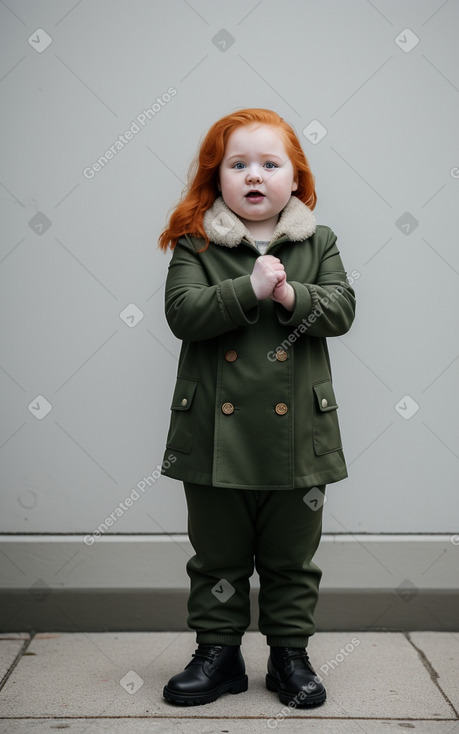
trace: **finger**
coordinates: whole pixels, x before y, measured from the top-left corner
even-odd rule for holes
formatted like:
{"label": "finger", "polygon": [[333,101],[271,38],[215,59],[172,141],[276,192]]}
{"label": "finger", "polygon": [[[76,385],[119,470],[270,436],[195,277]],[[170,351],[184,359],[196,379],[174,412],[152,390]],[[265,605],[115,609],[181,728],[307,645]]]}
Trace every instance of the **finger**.
{"label": "finger", "polygon": [[285,271],[277,268],[269,268],[269,272],[272,273],[277,282],[284,279],[286,276]]}
{"label": "finger", "polygon": [[272,261],[266,262],[263,264],[265,268],[266,267],[273,269],[279,269],[283,270],[284,268],[283,264],[278,260],[274,260]]}
{"label": "finger", "polygon": [[279,258],[276,257],[271,255],[264,255],[257,259],[264,261],[265,262],[280,262]]}

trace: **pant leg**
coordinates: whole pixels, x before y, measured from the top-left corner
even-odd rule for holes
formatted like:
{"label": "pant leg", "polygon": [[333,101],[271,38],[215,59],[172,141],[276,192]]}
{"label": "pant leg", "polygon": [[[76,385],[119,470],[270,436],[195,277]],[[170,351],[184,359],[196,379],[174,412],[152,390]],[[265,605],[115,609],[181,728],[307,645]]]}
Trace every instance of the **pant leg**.
{"label": "pant leg", "polygon": [[[277,490],[266,493],[259,507],[256,522],[256,538],[255,565],[260,577],[259,608],[259,631],[267,637],[267,645],[280,646],[305,647],[308,643],[308,638],[315,633],[314,615],[322,572],[312,560],[320,540],[322,529],[322,501],[306,503],[303,499],[309,490],[304,488],[284,491]],[[315,489],[325,495],[325,484]]]}
{"label": "pant leg", "polygon": [[256,492],[184,483],[188,512],[188,534],[195,553],[189,560],[186,566],[187,573],[190,578],[190,591],[188,601],[188,626],[196,631],[196,643],[214,643],[240,645],[243,635],[250,623],[250,578],[254,571]]}

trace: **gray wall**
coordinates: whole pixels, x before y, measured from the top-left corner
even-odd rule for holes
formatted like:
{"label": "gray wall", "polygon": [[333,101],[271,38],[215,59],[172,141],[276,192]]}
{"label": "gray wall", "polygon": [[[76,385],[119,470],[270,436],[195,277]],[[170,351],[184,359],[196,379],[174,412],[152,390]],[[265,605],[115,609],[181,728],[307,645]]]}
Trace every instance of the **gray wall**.
{"label": "gray wall", "polygon": [[[2,473],[1,532],[89,534],[161,463],[180,343],[169,332],[163,313],[164,284],[169,257],[156,249],[157,238],[184,185],[188,166],[204,133],[217,118],[239,107],[252,106],[274,108],[296,128],[317,180],[317,222],[333,227],[347,272],[356,271],[357,317],[350,334],[329,341],[349,478],[328,488],[324,530],[328,533],[458,533],[458,361],[459,251],[457,246],[459,85],[457,44],[458,0],[292,0],[255,2],[202,0],[65,2],[10,0],[0,5],[2,165],[0,288],[2,421],[0,438]],[[109,527],[109,533],[186,533],[186,507],[181,483],[160,477]],[[117,140],[118,148],[98,171],[94,165]],[[449,555],[459,549],[444,539]]]}

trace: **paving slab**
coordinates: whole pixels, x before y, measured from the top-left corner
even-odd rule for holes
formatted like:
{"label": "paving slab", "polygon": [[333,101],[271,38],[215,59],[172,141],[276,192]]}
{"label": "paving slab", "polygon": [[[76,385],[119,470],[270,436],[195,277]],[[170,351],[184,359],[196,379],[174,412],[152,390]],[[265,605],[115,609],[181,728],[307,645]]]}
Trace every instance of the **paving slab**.
{"label": "paving slab", "polygon": [[15,632],[0,632],[0,641],[5,640],[29,640],[31,636],[29,633]]}
{"label": "paving slab", "polygon": [[224,718],[210,719],[151,719],[147,720],[122,718],[118,719],[69,719],[35,720],[31,719],[0,721],[0,734],[49,734],[65,729],[71,734],[258,734],[268,734],[274,732],[281,734],[399,734],[413,730],[415,734],[459,734],[459,722],[409,720],[405,719],[391,720],[370,720],[354,719],[340,720],[326,719],[322,720],[310,719],[306,722],[302,719],[293,719],[278,724],[274,729],[268,727],[266,720]]}
{"label": "paving slab", "polygon": [[21,650],[26,640],[30,639],[30,635],[26,633],[0,633],[0,681],[2,681],[14,662]]}
{"label": "paving slab", "polygon": [[412,632],[409,636],[414,645],[422,651],[438,676],[437,681],[439,686],[445,693],[457,711],[459,711],[459,633],[447,632]]}
{"label": "paving slab", "polygon": [[359,719],[387,719],[387,727],[391,720],[429,720],[432,727],[437,718],[449,723],[451,732],[457,719],[455,712],[433,681],[419,654],[402,633],[364,632],[353,633],[345,632],[318,633],[310,640],[309,653],[316,672],[323,676],[328,698],[323,706],[309,710],[289,709],[281,704],[276,694],[265,688],[266,663],[269,651],[265,638],[257,632],[245,633],[242,646],[249,679],[249,691],[237,695],[225,694],[209,705],[185,708],[168,703],[162,697],[162,688],[170,677],[184,668],[196,648],[194,632],[142,632],[37,634],[7,681],[0,695],[2,717],[45,717],[110,719],[112,731],[115,718],[148,718],[151,732],[154,717],[162,717],[162,725],[177,721],[201,720],[201,732],[225,731],[221,721],[244,718],[247,732],[247,718],[252,719],[254,727],[261,718],[264,729],[277,728],[290,734],[295,719],[327,720],[330,733],[330,719],[353,719],[361,723],[351,734],[367,731],[372,734],[374,721],[365,724]]}

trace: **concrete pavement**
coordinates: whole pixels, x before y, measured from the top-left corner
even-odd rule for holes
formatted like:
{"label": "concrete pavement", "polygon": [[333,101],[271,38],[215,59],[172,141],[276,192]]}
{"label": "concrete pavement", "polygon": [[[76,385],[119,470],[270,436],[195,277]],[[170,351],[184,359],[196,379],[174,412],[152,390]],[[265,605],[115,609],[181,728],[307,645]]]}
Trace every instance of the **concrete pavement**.
{"label": "concrete pavement", "polygon": [[101,732],[148,734],[241,734],[246,732],[289,734],[308,731],[313,734],[378,734],[413,729],[419,734],[459,734],[459,632],[320,632],[311,639],[308,651],[316,672],[322,676],[327,690],[327,700],[324,705],[310,710],[289,708],[280,703],[276,693],[266,690],[264,678],[269,650],[264,637],[255,631],[244,634],[242,649],[249,679],[248,691],[237,695],[225,694],[214,703],[193,707],[174,706],[162,699],[162,689],[169,678],[184,668],[196,648],[194,632],[87,632],[74,633],[0,634],[0,673],[3,679],[0,694],[0,732],[5,734],[46,733],[66,728],[72,734],[95,734]]}

